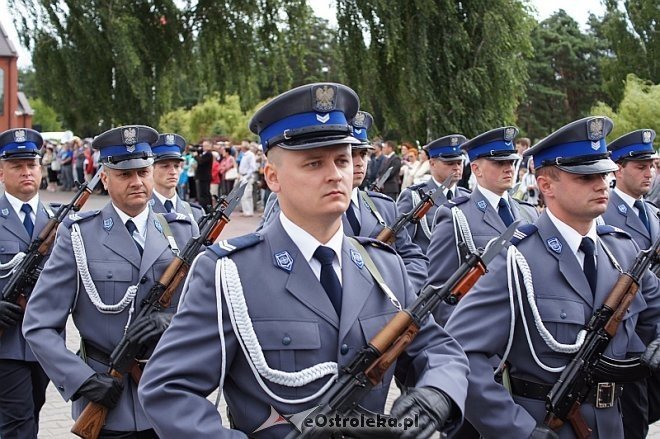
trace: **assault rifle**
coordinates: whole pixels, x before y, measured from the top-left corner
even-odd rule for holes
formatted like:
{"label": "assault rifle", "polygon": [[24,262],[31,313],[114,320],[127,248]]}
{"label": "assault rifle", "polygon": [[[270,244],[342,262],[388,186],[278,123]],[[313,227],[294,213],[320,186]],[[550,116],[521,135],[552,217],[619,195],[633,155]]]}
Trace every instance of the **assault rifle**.
{"label": "assault rifle", "polygon": [[394,167],[390,166],[384,173],[381,177],[376,180],[368,189],[368,190],[376,192],[382,192],[383,187],[385,182],[386,182],[390,175]]}
{"label": "assault rifle", "polygon": [[[591,430],[580,413],[580,407],[599,380],[602,371],[610,362],[603,354],[617,330],[637,292],[640,280],[649,267],[660,258],[660,237],[649,249],[640,251],[631,268],[626,272],[621,274],[605,301],[592,317],[586,326],[587,335],[582,345],[571,361],[562,372],[559,378],[546,397],[546,405],[547,413],[544,424],[554,430],[559,430],[565,422],[569,421],[578,439],[585,439],[590,436]],[[615,389],[610,387],[608,399],[613,401]]]}
{"label": "assault rifle", "polygon": [[446,178],[444,182],[437,189],[429,191],[425,193],[422,188],[418,188],[421,199],[409,212],[401,214],[395,221],[393,225],[384,227],[375,239],[390,245],[395,243],[397,233],[409,223],[417,224],[425,215],[428,211],[435,203],[440,194],[442,194],[444,189],[447,189],[451,182],[453,174]]}
{"label": "assault rifle", "polygon": [[[487,265],[508,244],[520,222],[516,221],[509,226],[502,235],[491,242],[481,255],[473,254],[466,258],[460,266],[443,286],[428,285],[420,292],[416,301],[407,308],[400,311],[359,351],[335,382],[323,396],[319,406],[307,415],[307,419],[313,419],[319,415],[333,416],[338,415],[345,415],[357,409],[359,403],[383,378],[386,372],[414,339],[423,324],[439,303],[453,294],[465,294],[487,270]],[[308,438],[314,433],[310,429],[300,435],[295,430],[286,439],[295,437]]]}
{"label": "assault rifle", "polygon": [[[29,296],[39,277],[42,263],[51,249],[55,239],[58,226],[71,212],[78,212],[90,196],[100,179],[101,167],[91,181],[80,184],[76,193],[69,203],[60,207],[54,217],[50,219],[36,238],[32,240],[24,257],[16,267],[12,270],[12,274],[9,280],[2,289],[1,300],[17,304],[24,310]],[[0,329],[0,337],[4,331]]]}
{"label": "assault rifle", "polygon": [[[146,298],[142,303],[142,307],[133,322],[137,322],[143,317],[155,312],[161,311],[169,307],[171,300],[177,289],[185,279],[193,262],[203,245],[212,245],[228,222],[230,221],[229,216],[241,200],[246,184],[236,186],[225,198],[220,201],[206,219],[198,237],[193,237],[189,240],[181,253],[175,256],[159,279],[151,288]],[[122,381],[124,375],[130,374],[134,382],[138,383],[142,373],[139,363],[153,346],[137,344],[124,335],[110,356],[109,374]],[[71,432],[85,439],[97,439],[106,419],[108,408],[101,404],[90,401],[84,409],[72,427]]]}

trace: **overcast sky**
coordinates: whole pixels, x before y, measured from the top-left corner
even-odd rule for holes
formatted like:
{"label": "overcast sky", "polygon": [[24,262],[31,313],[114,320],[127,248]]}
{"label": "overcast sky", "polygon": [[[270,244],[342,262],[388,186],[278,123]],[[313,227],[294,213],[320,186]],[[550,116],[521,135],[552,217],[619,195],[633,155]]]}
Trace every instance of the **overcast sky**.
{"label": "overcast sky", "polygon": [[[565,9],[584,29],[589,15],[592,12],[598,15],[602,15],[604,10],[600,0],[531,0],[531,4],[536,8],[539,19],[545,19],[557,10],[561,8]],[[11,39],[15,46],[19,47],[19,67],[23,67],[30,64],[30,55],[24,48],[20,47],[9,8],[6,0],[0,0],[0,22]],[[327,19],[332,23],[336,23],[335,12],[335,0],[307,0],[315,11],[317,15]]]}

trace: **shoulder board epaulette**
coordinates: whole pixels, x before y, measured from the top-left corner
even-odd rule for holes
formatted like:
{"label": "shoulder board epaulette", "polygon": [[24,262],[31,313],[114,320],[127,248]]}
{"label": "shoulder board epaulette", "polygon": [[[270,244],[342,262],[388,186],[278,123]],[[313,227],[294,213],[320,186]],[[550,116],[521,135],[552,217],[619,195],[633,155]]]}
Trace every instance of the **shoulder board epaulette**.
{"label": "shoulder board epaulette", "polygon": [[373,238],[360,236],[355,236],[351,238],[356,240],[365,247],[374,247],[386,250],[394,254],[397,252],[389,245],[383,242]]}
{"label": "shoulder board epaulette", "polygon": [[203,207],[200,205],[196,203],[189,203],[190,207],[194,209],[203,210]]}
{"label": "shoulder board epaulette", "polygon": [[453,199],[443,204],[443,206],[444,206],[451,209],[452,207],[457,206],[466,202],[471,198],[466,196],[461,196],[459,197],[453,198]]}
{"label": "shoulder board epaulette", "polygon": [[657,209],[658,207],[654,202],[649,200],[645,200],[646,203],[652,206]]}
{"label": "shoulder board epaulette", "polygon": [[608,225],[597,225],[597,233],[599,236],[606,235],[613,235],[630,239],[632,239],[630,234],[624,230],[614,226]]}
{"label": "shoulder board epaulette", "polygon": [[221,258],[232,254],[243,249],[248,248],[255,245],[263,240],[263,236],[258,233],[253,233],[246,235],[226,240],[222,240],[207,248],[215,253],[219,257]]}
{"label": "shoulder board epaulette", "polygon": [[517,228],[510,242],[514,245],[516,245],[523,240],[528,237],[534,234],[539,229],[535,225],[531,224],[524,224]]}
{"label": "shoulder board epaulette", "polygon": [[465,188],[461,186],[459,191],[456,191],[459,193],[464,192],[468,194],[471,194],[472,192],[473,191],[467,188]]}
{"label": "shoulder board epaulette", "polygon": [[75,212],[68,215],[63,221],[64,225],[68,227],[72,224],[77,222],[81,222],[97,215],[100,213],[100,210],[89,210],[91,211],[79,212]]}
{"label": "shoulder board epaulette", "polygon": [[534,205],[528,202],[521,200],[520,200],[516,198],[512,198],[512,199],[519,204],[526,205],[533,208],[537,208]]}
{"label": "shoulder board epaulette", "polygon": [[386,195],[379,192],[371,191],[366,190],[368,191],[365,191],[369,197],[382,199],[390,202],[394,203],[394,200],[390,197]]}
{"label": "shoulder board epaulette", "polygon": [[185,222],[189,223],[192,221],[189,216],[184,214],[173,212],[169,213],[165,213],[161,214],[164,219],[169,223],[176,222]]}
{"label": "shoulder board epaulette", "polygon": [[412,191],[415,191],[421,188],[425,188],[427,185],[427,183],[426,182],[418,184],[409,186],[410,187],[406,188]]}

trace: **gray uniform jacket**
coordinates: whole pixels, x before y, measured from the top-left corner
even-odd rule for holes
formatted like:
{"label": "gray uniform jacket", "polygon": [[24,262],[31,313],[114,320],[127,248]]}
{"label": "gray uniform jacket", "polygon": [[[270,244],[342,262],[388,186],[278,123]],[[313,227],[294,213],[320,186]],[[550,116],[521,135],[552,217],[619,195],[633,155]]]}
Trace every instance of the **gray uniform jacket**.
{"label": "gray uniform jacket", "polygon": [[[205,397],[218,386],[221,370],[227,370],[223,391],[237,429],[255,438],[281,438],[293,429],[288,423],[269,424],[267,420],[274,413],[285,415],[300,413],[315,406],[317,400],[294,405],[277,401],[266,394],[259,386],[242,351],[227,314],[226,301],[222,299],[223,332],[226,345],[226,360],[224,364],[219,335],[215,277],[218,254],[227,255],[237,266],[249,315],[269,368],[293,372],[327,361],[337,362],[340,370],[390,320],[397,310],[374,281],[347,237],[343,240],[342,261],[343,299],[341,317],[337,315],[329,299],[309,265],[277,219],[258,233],[222,242],[200,256],[192,269],[187,290],[179,310],[151,358],[140,383],[139,395],[149,417],[161,438],[200,437],[246,437],[241,432],[222,428],[219,412]],[[428,319],[415,339],[398,362],[396,375],[408,385],[435,387],[444,391],[461,411],[466,390],[467,365],[460,346],[432,320]],[[365,245],[385,280],[404,307],[415,300],[402,262],[389,247],[378,244],[381,248]],[[275,394],[288,399],[307,397],[317,391],[329,380],[327,375],[302,387],[286,387],[263,380]],[[382,383],[376,386],[361,403],[363,407],[382,413],[393,373],[390,369]],[[255,266],[260,275],[254,275]]]}
{"label": "gray uniform jacket", "polygon": [[[420,247],[413,242],[405,227],[397,235],[393,247],[402,259],[415,292],[419,291],[426,283],[429,261]],[[384,228],[371,208],[363,197],[363,191],[359,190],[360,232],[359,236],[375,238]],[[367,191],[367,195],[371,198],[377,211],[381,216],[385,224],[391,226],[400,214],[396,205],[390,197],[376,192]],[[275,220],[278,216],[280,209],[276,194],[272,193],[267,202],[262,220],[256,231],[258,231]],[[345,214],[342,218],[345,233],[352,229]]]}
{"label": "gray uniform jacket", "polygon": [[645,203],[651,232],[650,234],[635,211],[630,207],[624,201],[615,191],[610,191],[610,198],[606,212],[602,216],[605,223],[622,229],[629,233],[641,249],[647,249],[653,244],[660,234],[660,221],[657,216],[658,210],[655,206],[647,202]]}
{"label": "gray uniform jacket", "polygon": [[[457,198],[442,206],[436,210],[435,224],[427,253],[430,262],[429,267],[428,284],[443,285],[459,267],[459,261],[453,221],[451,207],[456,206],[463,212],[469,225],[475,246],[483,249],[489,241],[504,232],[506,228],[504,223],[496,211],[477,187],[468,198]],[[515,220],[521,220],[525,223],[538,219],[538,213],[534,207],[509,198],[511,211]],[[434,313],[437,322],[442,325],[446,322],[455,307],[442,302]]]}
{"label": "gray uniform jacket", "polygon": [[[544,401],[517,396],[511,396],[503,386],[495,382],[490,357],[504,355],[509,333],[511,316],[507,283],[507,271],[505,258],[504,252],[492,261],[489,271],[457,306],[446,326],[447,331],[454,336],[465,350],[470,361],[469,392],[466,407],[466,418],[487,438],[528,437],[535,426],[543,421],[545,414]],[[620,274],[603,248],[604,243],[624,270],[629,269],[639,249],[626,233],[609,226],[599,226],[599,242],[597,246],[597,290],[594,296],[578,261],[548,216],[544,212],[534,226],[523,226],[525,237],[517,245],[518,250],[525,256],[532,274],[536,304],[544,325],[559,343],[575,343],[578,331],[582,329],[607,296]],[[660,294],[657,278],[648,271],[643,278],[639,290],[615,336],[605,352],[606,356],[623,360],[628,353],[644,352],[646,343],[660,335]],[[516,321],[512,348],[508,359],[511,375],[540,383],[554,384],[560,373],[546,371],[538,366],[530,353],[519,309],[516,302]],[[591,403],[585,403],[580,407],[584,418],[593,431],[592,437],[623,438],[622,422],[617,403],[611,408],[595,409]],[[542,362],[552,367],[561,367],[570,361],[572,354],[557,353],[546,345],[535,326],[523,286],[524,311],[535,351]],[[575,438],[571,425],[567,422],[559,432],[561,438]],[[640,335],[644,333],[643,340],[635,331],[636,325]]]}
{"label": "gray uniform jacket", "polygon": [[[30,237],[15,211],[4,194],[0,198],[0,263],[8,263],[18,252],[26,252],[32,239],[37,237],[51,217],[40,202],[37,212],[32,237]],[[15,326],[5,329],[0,340],[0,358],[25,361],[38,361],[24,339],[20,326]],[[0,292],[10,278],[9,276],[0,280]],[[0,274],[5,275],[8,271]]]}
{"label": "gray uniform jacket", "polygon": [[[177,196],[177,199],[175,211],[188,216],[192,215],[195,222],[199,223],[200,219],[204,216],[205,212],[200,206],[186,202]],[[167,213],[167,212],[163,204],[154,193],[150,202],[152,210],[157,213]]]}
{"label": "gray uniform jacket", "polygon": [[[111,352],[121,339],[128,317],[130,305],[118,314],[101,313],[93,304],[80,280],[72,248],[71,225],[74,221],[79,225],[85,248],[89,271],[102,301],[107,304],[115,304],[121,299],[129,286],[140,285],[135,300],[135,315],[140,311],[142,301],[173,259],[172,251],[153,212],[149,212],[145,249],[141,259],[137,248],[110,202],[100,211],[93,211],[78,215],[81,219],[68,219],[60,226],[52,254],[29,300],[22,331],[45,371],[65,400],[69,400],[86,380],[96,372],[107,372],[109,366],[89,358],[85,361],[67,349],[63,341],[58,335],[65,327],[70,313],[82,338],[107,353]],[[124,379],[124,389],[117,407],[110,411],[104,428],[117,431],[138,431],[151,428],[137,399],[137,386],[129,379]],[[191,236],[199,234],[197,226],[188,216],[167,214],[168,222],[179,248],[183,248]],[[72,412],[75,420],[88,401],[81,397],[73,403]],[[176,293],[169,312],[174,312],[180,295]]]}
{"label": "gray uniform jacket", "polygon": [[[425,228],[432,232],[435,213],[439,206],[443,205],[448,201],[444,194],[440,194],[436,200],[435,204],[428,210],[425,216],[418,224],[409,223],[406,228],[414,243],[420,247],[422,251],[426,254],[430,242],[430,238],[425,231]],[[428,181],[422,184],[407,188],[402,191],[396,203],[399,213],[406,213],[411,211],[415,207],[413,201],[412,189],[421,188],[426,192],[432,190],[436,190],[438,186],[433,179],[429,179]],[[463,188],[457,186],[453,189],[455,197],[464,196],[469,196],[471,192]],[[426,225],[421,225],[423,221]]]}

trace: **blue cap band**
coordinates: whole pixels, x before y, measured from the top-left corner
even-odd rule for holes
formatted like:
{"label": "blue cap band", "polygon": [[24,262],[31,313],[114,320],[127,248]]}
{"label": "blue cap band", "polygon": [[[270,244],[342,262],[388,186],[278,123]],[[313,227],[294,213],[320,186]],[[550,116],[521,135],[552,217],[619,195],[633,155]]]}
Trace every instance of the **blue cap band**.
{"label": "blue cap band", "polygon": [[[581,141],[555,145],[547,148],[532,156],[536,167],[542,166],[546,162],[556,163],[556,159],[559,158],[585,157],[585,161],[588,160],[588,156],[594,155],[594,159],[601,158],[604,154],[608,154],[605,140],[604,138],[597,141]],[[595,144],[599,145],[597,149],[592,148]]]}
{"label": "blue cap band", "polygon": [[27,152],[32,153],[38,153],[39,148],[37,146],[34,142],[23,142],[21,143],[10,143],[3,146],[0,154],[4,155],[11,153],[23,153]]}
{"label": "blue cap band", "polygon": [[110,157],[114,157],[118,158],[122,156],[132,156],[139,153],[146,152],[150,154],[152,151],[149,143],[138,143],[132,146],[136,148],[132,151],[128,151],[126,145],[119,145],[103,146],[100,151],[100,160],[104,160]]}
{"label": "blue cap band", "polygon": [[[286,131],[299,129],[308,127],[328,125],[346,125],[348,130],[348,124],[345,115],[342,111],[334,111],[327,113],[322,113],[312,112],[295,114],[280,120],[263,129],[259,135],[263,145],[270,145],[270,140],[284,135]],[[319,131],[319,136],[322,134]]]}
{"label": "blue cap band", "polygon": [[616,150],[612,151],[611,158],[613,161],[617,161],[621,159],[629,158],[633,158],[639,155],[645,155],[645,153],[651,154],[655,154],[655,151],[653,147],[652,143],[639,143],[625,146]]}
{"label": "blue cap band", "polygon": [[498,141],[491,142],[472,148],[467,151],[470,161],[474,161],[482,156],[492,155],[491,152],[509,152],[512,154],[516,154],[516,150],[513,146],[513,142],[500,140]]}
{"label": "blue cap band", "polygon": [[361,128],[352,127],[353,131],[353,137],[354,137],[359,140],[364,142],[368,142],[367,129],[363,127]]}
{"label": "blue cap band", "polygon": [[156,156],[168,154],[171,155],[175,154],[180,156],[181,154],[181,150],[179,146],[177,145],[159,145],[157,146],[152,146],[151,149],[154,154]]}
{"label": "blue cap band", "polygon": [[436,158],[442,156],[457,156],[457,159],[462,157],[458,157],[462,155],[462,150],[459,144],[455,146],[446,146],[433,148],[429,148],[429,158]]}

